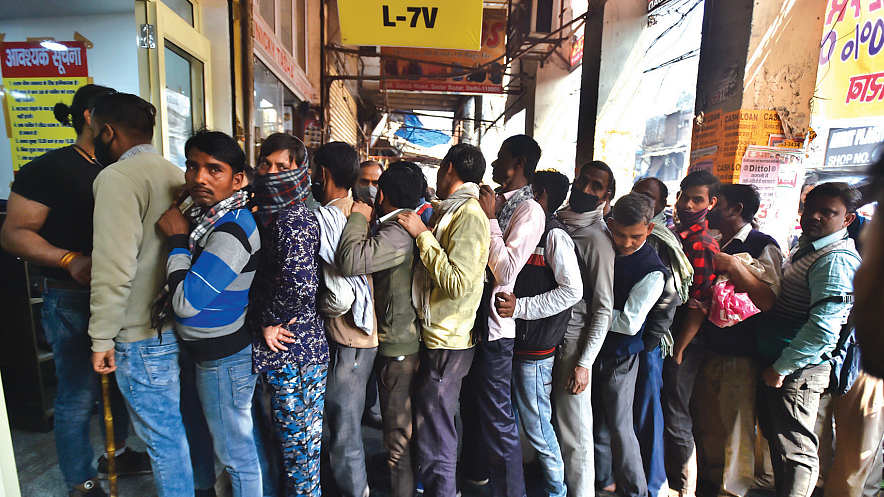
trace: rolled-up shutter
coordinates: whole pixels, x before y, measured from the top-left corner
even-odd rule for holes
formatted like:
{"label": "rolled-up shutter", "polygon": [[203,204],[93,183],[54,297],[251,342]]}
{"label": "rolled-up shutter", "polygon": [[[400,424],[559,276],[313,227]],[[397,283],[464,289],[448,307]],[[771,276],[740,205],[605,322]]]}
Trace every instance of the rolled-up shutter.
{"label": "rolled-up shutter", "polygon": [[343,81],[333,81],[329,93],[329,133],[330,141],[342,141],[357,147],[357,106],[355,100],[346,87]]}

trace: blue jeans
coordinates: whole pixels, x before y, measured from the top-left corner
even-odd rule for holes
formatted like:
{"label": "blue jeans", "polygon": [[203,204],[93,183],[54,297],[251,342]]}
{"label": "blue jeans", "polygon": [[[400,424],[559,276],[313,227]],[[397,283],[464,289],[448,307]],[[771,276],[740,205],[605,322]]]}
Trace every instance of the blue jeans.
{"label": "blue jeans", "polygon": [[554,497],[563,497],[567,495],[564,479],[564,464],[559,444],[552,423],[552,408],[550,399],[552,388],[552,373],[555,356],[540,360],[521,360],[516,357],[513,361],[513,377],[512,381],[513,401],[517,416],[529,441],[536,451],[543,471],[545,492]]}
{"label": "blue jeans", "polygon": [[205,416],[212,436],[215,454],[226,468],[231,480],[234,497],[247,496],[259,496],[263,494],[260,468],[253,431],[253,422],[251,406],[256,380],[258,375],[252,372],[251,343],[240,351],[222,359],[196,362],[197,387]]}
{"label": "blue jeans", "polygon": [[162,343],[158,337],[130,343],[116,343],[115,354],[117,382],[126,401],[133,424],[140,438],[146,443],[151,461],[158,497],[192,497],[194,493],[194,484],[188,444],[180,411],[179,354],[179,344],[176,335],[170,330],[162,333]]}
{"label": "blue jeans", "polygon": [[[43,292],[42,324],[52,348],[58,381],[55,403],[54,426],[56,446],[60,468],[69,489],[98,476],[93,464],[94,456],[89,434],[91,419],[101,395],[101,376],[94,372],[91,360],[91,340],[88,334],[88,323],[90,316],[89,302],[90,294],[89,289],[59,289],[45,288]],[[119,445],[127,439],[129,418],[122,398],[116,385],[111,386],[111,401],[114,424],[114,437]],[[105,424],[100,423],[102,431]]]}

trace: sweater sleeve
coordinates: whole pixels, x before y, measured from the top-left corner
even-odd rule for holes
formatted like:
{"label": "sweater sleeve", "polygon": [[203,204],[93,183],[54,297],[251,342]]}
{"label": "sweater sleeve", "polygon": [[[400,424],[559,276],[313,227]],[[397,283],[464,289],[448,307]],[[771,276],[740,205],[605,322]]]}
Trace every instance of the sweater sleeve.
{"label": "sweater sleeve", "polygon": [[588,281],[584,281],[584,295],[592,295],[591,300],[587,302],[590,318],[585,322],[582,333],[585,341],[577,364],[587,369],[591,368],[597,355],[603,344],[611,322],[613,307],[614,260],[615,254],[612,244],[605,233],[601,232],[593,239],[593,244],[587,252],[588,257],[586,263]]}
{"label": "sweater sleeve", "polygon": [[142,220],[146,205],[146,193],[129,178],[114,169],[105,169],[98,176],[93,184],[95,203],[93,218],[93,245],[91,278],[89,335],[92,339],[92,351],[103,352],[114,348],[114,338],[119,334],[125,315],[137,268],[137,256],[143,236]]}
{"label": "sweater sleeve", "polygon": [[533,199],[521,203],[515,210],[509,224],[506,235],[502,234],[497,219],[490,220],[490,241],[488,265],[495,279],[496,284],[502,286],[508,285],[514,281],[540,240],[544,232],[545,224],[545,217],[542,209]]}
{"label": "sweater sleeve", "polygon": [[[251,258],[252,247],[243,228],[232,219],[219,225],[209,234],[205,245],[195,263],[191,264],[191,255],[188,249],[188,238],[184,235],[170,237],[169,242],[172,249],[169,255],[166,268],[169,290],[172,296],[172,305],[176,316],[180,318],[193,317],[207,306],[237,278]],[[243,215],[250,215],[243,210]]]}
{"label": "sweater sleeve", "polygon": [[414,242],[412,238],[404,228],[397,223],[387,223],[381,226],[375,236],[368,237],[368,221],[361,213],[352,213],[345,226],[339,243],[336,255],[336,262],[343,276],[354,276],[372,273],[392,268],[402,264],[413,249]]}

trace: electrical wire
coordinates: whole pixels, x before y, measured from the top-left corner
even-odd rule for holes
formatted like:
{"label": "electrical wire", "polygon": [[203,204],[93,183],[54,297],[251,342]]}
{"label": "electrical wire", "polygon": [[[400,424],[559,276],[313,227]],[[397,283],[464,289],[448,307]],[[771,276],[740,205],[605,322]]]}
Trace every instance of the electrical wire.
{"label": "electrical wire", "polygon": [[[659,35],[651,42],[648,48],[645,52],[645,56],[653,48],[655,44],[659,41],[673,29],[677,26],[681,25],[687,17],[695,8],[701,4],[703,0],[696,0],[694,4],[685,12],[681,16],[677,21],[668,27]],[[677,9],[674,11],[677,12]]]}
{"label": "electrical wire", "polygon": [[647,73],[682,61],[690,58],[695,57],[700,55],[700,47],[691,51],[662,63],[659,65],[648,69],[642,72]]}

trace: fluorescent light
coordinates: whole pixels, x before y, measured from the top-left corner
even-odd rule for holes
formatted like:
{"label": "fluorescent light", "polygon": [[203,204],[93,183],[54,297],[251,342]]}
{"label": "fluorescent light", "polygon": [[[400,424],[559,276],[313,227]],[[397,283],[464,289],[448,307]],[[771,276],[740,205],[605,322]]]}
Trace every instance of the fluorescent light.
{"label": "fluorescent light", "polygon": [[45,40],[39,43],[41,46],[47,49],[57,51],[65,51],[69,49],[66,46],[51,40]]}

